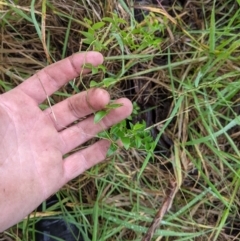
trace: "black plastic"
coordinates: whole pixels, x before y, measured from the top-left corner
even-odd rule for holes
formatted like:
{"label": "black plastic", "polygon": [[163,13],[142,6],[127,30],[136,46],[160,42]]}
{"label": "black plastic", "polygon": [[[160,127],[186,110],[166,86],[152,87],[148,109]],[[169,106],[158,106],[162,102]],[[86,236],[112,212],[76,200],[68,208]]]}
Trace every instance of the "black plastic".
{"label": "black plastic", "polygon": [[45,218],[41,219],[35,226],[36,233],[35,238],[36,241],[54,241],[58,240],[71,241],[84,241],[84,240],[81,235],[79,230],[74,224],[68,223],[64,220],[64,217],[60,216],[56,216],[58,217],[53,217]]}
{"label": "black plastic", "polygon": [[[57,215],[59,216],[44,217],[35,224],[35,241],[54,241],[58,240],[69,241],[84,241],[84,240],[79,229],[76,225],[71,223],[62,215]],[[46,208],[48,208],[55,204],[59,201],[57,197],[54,195],[46,201]],[[42,205],[40,205],[37,209],[37,211],[42,211]],[[56,211],[62,211],[59,209],[57,210],[53,210]]]}

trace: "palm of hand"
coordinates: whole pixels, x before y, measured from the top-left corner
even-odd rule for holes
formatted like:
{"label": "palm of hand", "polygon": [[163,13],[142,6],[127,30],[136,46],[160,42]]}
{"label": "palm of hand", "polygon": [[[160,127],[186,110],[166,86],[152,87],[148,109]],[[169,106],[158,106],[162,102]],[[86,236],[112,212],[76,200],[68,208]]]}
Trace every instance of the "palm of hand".
{"label": "palm of hand", "polygon": [[[118,122],[129,115],[132,109],[131,103],[125,99],[116,101],[123,104],[123,107],[113,110],[102,122],[97,125],[93,123],[93,116],[89,116],[93,111],[102,109],[109,101],[109,96],[106,91],[99,89],[93,89],[87,92],[83,92],[49,108],[42,112],[38,106],[46,97],[46,93],[51,94],[55,91],[62,85],[80,73],[82,64],[86,61],[95,65],[102,63],[102,55],[94,53],[75,55],[51,66],[32,77],[16,88],[0,96],[0,209],[1,213],[0,226],[0,232],[19,221],[40,204],[44,200],[59,189],[67,182],[95,164],[104,159],[109,145],[108,141],[102,140],[87,148],[73,154],[63,160],[63,156],[76,147],[82,144],[94,136],[100,131]],[[78,119],[88,115],[86,119],[68,128],[64,128]],[[54,79],[57,71],[59,79]],[[39,83],[39,75],[43,83]],[[41,90],[43,85],[47,90]]]}
{"label": "palm of hand", "polygon": [[[17,100],[10,98],[8,94],[1,96],[0,115],[0,144],[1,148],[0,161],[1,168],[0,170],[1,182],[0,187],[3,186],[1,192],[4,192],[4,196],[9,199],[18,200],[24,198],[26,202],[31,199],[33,210],[37,202],[41,202],[54,192],[58,190],[63,184],[63,165],[61,149],[62,144],[57,131],[50,118],[46,113],[41,111],[31,99],[20,92]],[[19,207],[22,212],[24,207]],[[26,193],[24,197],[21,194]],[[10,187],[8,183],[12,184]],[[28,193],[25,192],[27,188]],[[6,186],[9,188],[4,188]]]}

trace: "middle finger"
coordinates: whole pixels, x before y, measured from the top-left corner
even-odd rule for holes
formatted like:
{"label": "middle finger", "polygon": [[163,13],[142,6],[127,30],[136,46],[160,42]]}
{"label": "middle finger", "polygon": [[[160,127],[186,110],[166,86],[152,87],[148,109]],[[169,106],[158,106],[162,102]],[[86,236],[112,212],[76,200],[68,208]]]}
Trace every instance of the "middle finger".
{"label": "middle finger", "polygon": [[75,121],[91,114],[94,112],[102,109],[109,103],[110,97],[108,92],[102,89],[90,89],[90,90],[82,92],[78,94],[68,98],[57,104],[52,107],[45,110],[46,115],[49,115],[58,131],[62,130]]}

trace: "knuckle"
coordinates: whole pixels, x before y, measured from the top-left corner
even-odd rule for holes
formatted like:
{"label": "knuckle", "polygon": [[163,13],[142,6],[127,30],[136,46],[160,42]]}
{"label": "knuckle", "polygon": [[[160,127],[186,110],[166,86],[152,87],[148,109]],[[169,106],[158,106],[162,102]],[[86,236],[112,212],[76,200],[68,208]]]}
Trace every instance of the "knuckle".
{"label": "knuckle", "polygon": [[80,118],[80,108],[79,110],[78,105],[76,101],[76,98],[69,98],[68,101],[68,108],[70,111],[77,119]]}
{"label": "knuckle", "polygon": [[74,63],[73,56],[75,55],[71,55],[71,56],[67,58],[67,60],[69,63],[72,69],[76,76],[79,75],[79,71],[77,69],[76,65]]}
{"label": "knuckle", "polygon": [[43,76],[44,75],[45,75],[48,81],[48,83],[49,83],[53,86],[54,86],[55,89],[59,89],[61,86],[61,85],[54,76],[51,75],[51,72],[48,71],[48,69],[42,69]]}

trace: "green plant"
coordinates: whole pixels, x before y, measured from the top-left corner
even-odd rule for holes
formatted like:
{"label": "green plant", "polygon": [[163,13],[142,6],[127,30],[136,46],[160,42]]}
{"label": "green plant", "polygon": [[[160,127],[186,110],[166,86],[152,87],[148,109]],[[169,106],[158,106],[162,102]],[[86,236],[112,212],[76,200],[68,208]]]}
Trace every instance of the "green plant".
{"label": "green plant", "polygon": [[[171,98],[170,106],[166,116],[149,127],[143,121],[132,123],[131,119],[118,124],[107,131],[99,134],[99,138],[107,138],[112,143],[109,153],[108,161],[96,166],[73,181],[60,192],[61,200],[58,205],[63,207],[66,203],[75,209],[73,213],[68,213],[65,209],[67,219],[74,220],[85,235],[89,232],[93,235],[92,240],[124,240],[139,241],[153,220],[157,209],[161,207],[170,180],[176,180],[180,190],[173,198],[173,207],[164,217],[162,224],[153,237],[157,240],[236,240],[239,236],[239,166],[239,106],[240,78],[239,51],[240,5],[239,1],[194,1],[183,6],[177,0],[169,9],[175,17],[173,22],[160,13],[161,7],[157,5],[147,6],[150,13],[141,23],[134,22],[133,0],[101,1],[100,5],[91,0],[75,1],[43,1],[36,6],[32,0],[20,7],[17,1],[0,2],[7,10],[2,10],[1,23],[3,41],[1,53],[1,73],[0,90],[5,91],[19,83],[49,62],[46,52],[47,49],[52,61],[58,60],[76,51],[95,50],[101,51],[105,57],[105,63],[97,68],[87,65],[92,71],[91,76],[77,78],[50,98],[55,102],[91,87],[107,88],[113,99],[126,94],[125,90],[133,87],[126,84],[132,81],[140,80],[145,83],[150,82],[155,87],[143,96],[148,100],[157,88],[162,94],[151,108],[162,107],[159,112],[164,111],[164,104]],[[36,217],[31,216],[9,231],[9,235],[20,240],[29,240],[33,233]],[[173,144],[168,157],[152,151],[165,132],[172,140]],[[100,122],[116,105],[111,103],[102,111],[95,113],[95,122]],[[148,130],[157,126],[158,134],[154,142]],[[133,116],[141,111],[135,106]],[[51,215],[53,210],[46,208],[46,214]],[[44,32],[47,38],[43,41]],[[138,98],[143,92],[138,92]]]}
{"label": "green plant", "polygon": [[[146,130],[146,124],[143,120],[141,124],[138,122],[134,124],[131,122],[133,117],[139,113],[139,108],[135,102],[134,104],[133,114],[127,120],[122,121],[112,127],[111,127],[109,131],[105,131],[98,134],[98,137],[108,139],[112,142],[108,152],[108,156],[114,154],[118,148],[118,142],[120,142],[127,151],[130,148],[134,148],[138,150],[143,150],[149,153],[151,152],[153,155],[154,146],[155,148],[155,143],[150,133],[150,130]],[[102,110],[96,113],[94,118],[97,123],[104,117],[105,117],[112,108],[118,108],[120,105],[111,104],[106,107],[106,110]]]}

